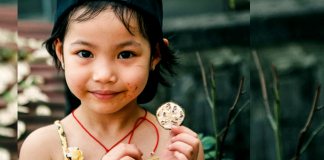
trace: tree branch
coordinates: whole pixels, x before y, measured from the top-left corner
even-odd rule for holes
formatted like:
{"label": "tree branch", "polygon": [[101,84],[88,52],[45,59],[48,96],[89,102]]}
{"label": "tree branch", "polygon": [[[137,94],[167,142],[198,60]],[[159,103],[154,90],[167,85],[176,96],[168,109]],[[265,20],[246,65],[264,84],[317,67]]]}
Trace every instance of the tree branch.
{"label": "tree branch", "polygon": [[221,139],[220,144],[219,151],[218,155],[219,153],[220,160],[223,156],[223,154],[222,153],[224,144],[228,131],[230,124],[231,118],[233,114],[237,104],[239,100],[241,95],[242,95],[242,91],[244,80],[244,75],[241,80],[238,92],[234,103],[232,107],[230,108],[228,117],[226,127],[224,133],[224,134]]}
{"label": "tree branch", "polygon": [[200,56],[198,52],[196,52],[197,58],[201,69],[203,81],[203,83],[206,95],[206,98],[211,108],[213,108],[213,105],[210,97],[208,91],[207,86],[205,73],[201,60]]}
{"label": "tree branch", "polygon": [[[211,92],[212,106],[211,111],[212,109],[212,115],[214,127],[214,132],[216,140],[215,147],[215,152],[217,156],[217,152],[219,147],[219,143],[220,141],[218,136],[217,138],[218,128],[217,114],[216,103],[216,93],[215,76],[215,71],[214,66],[212,62],[210,62],[211,76],[211,86],[212,84]],[[215,159],[217,160],[219,157],[216,156]]]}
{"label": "tree branch", "polygon": [[277,160],[283,160],[283,152],[282,147],[281,134],[280,117],[280,104],[279,87],[279,78],[278,73],[276,67],[277,66],[272,65],[274,77],[274,85],[273,92],[275,101],[274,106],[274,112],[276,125],[276,129],[274,130],[276,142],[276,148],[277,156]]}
{"label": "tree branch", "polygon": [[319,110],[323,109],[324,106],[322,105],[323,106],[319,106],[318,105],[317,110]]}
{"label": "tree branch", "polygon": [[306,149],[310,143],[317,133],[323,129],[324,127],[324,120],[312,133],[309,138],[305,143],[301,149],[300,154],[301,155]]}
{"label": "tree branch", "polygon": [[[250,102],[250,100],[248,100],[236,113],[231,120],[230,125],[232,125],[233,124],[240,113]],[[223,128],[219,133],[218,136],[221,136],[224,132],[226,129],[227,128]]]}
{"label": "tree branch", "polygon": [[305,126],[300,132],[297,148],[296,153],[293,159],[296,160],[299,158],[302,145],[302,144],[304,140],[304,138],[308,129],[311,124],[317,109],[317,105],[321,89],[321,85],[318,85],[317,88],[315,95],[315,96],[311,112],[310,113],[309,117],[305,125]]}
{"label": "tree branch", "polygon": [[[202,74],[203,81],[205,93],[206,93],[206,98],[210,107],[211,107],[212,112],[212,116],[214,127],[215,136],[216,140],[215,146],[216,158],[214,159],[218,159],[217,154],[219,143],[219,138],[217,137],[218,129],[217,117],[216,110],[216,103],[215,96],[216,92],[215,83],[215,75],[214,68],[212,63],[210,63],[211,67],[211,71],[212,75],[211,80],[212,85],[212,89],[211,91],[212,97],[209,96],[208,90],[207,89],[207,85],[205,73],[200,56],[198,52],[196,52],[197,57],[200,67]],[[212,98],[212,101],[211,99]]]}
{"label": "tree branch", "polygon": [[259,74],[261,86],[262,92],[263,97],[265,105],[267,117],[272,128],[274,131],[276,128],[276,127],[272,114],[271,114],[269,105],[268,98],[267,94],[265,81],[261,66],[257,55],[256,51],[252,51],[252,52],[257,69]]}

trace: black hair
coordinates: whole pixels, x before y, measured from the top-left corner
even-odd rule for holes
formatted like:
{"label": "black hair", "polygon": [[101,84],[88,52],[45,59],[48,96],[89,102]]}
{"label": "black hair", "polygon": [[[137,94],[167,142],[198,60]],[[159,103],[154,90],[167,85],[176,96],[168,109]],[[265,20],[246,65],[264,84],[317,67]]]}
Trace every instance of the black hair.
{"label": "black hair", "polygon": [[[79,22],[86,21],[93,18],[103,11],[110,5],[111,9],[119,19],[124,25],[128,31],[132,34],[130,22],[132,17],[136,18],[139,29],[140,34],[149,41],[151,48],[151,56],[160,56],[156,54],[157,49],[157,43],[161,54],[161,58],[160,62],[156,65],[154,71],[150,71],[147,83],[143,91],[138,97],[137,102],[141,104],[149,102],[155,97],[159,83],[165,86],[170,86],[170,85],[163,76],[169,75],[174,76],[175,74],[174,70],[178,64],[178,59],[174,52],[170,50],[163,40],[162,30],[157,20],[148,14],[145,14],[145,11],[129,6],[125,3],[119,2],[105,1],[101,1],[85,0],[73,6],[60,16],[58,20],[61,23],[56,30],[49,39],[44,42],[47,50],[53,58],[56,67],[60,72],[61,68],[60,62],[56,54],[54,42],[58,38],[63,44],[64,38],[68,31],[70,22]],[[71,19],[75,12],[82,8],[86,8],[84,12],[76,18]]]}

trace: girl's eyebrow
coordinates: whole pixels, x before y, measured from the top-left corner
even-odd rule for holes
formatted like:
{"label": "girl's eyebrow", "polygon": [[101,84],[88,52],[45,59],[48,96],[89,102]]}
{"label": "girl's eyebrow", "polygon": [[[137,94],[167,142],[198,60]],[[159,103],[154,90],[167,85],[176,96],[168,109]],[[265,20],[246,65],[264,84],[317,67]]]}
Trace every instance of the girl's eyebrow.
{"label": "girl's eyebrow", "polygon": [[76,40],[76,41],[71,43],[71,45],[85,45],[90,47],[95,48],[95,45],[90,43],[91,42],[87,42],[83,40]]}
{"label": "girl's eyebrow", "polygon": [[[127,41],[120,44],[116,45],[117,48],[122,48],[128,46],[136,46],[140,47],[141,45],[142,44],[135,41],[129,40],[131,41]],[[89,42],[82,40],[77,40],[73,42],[72,41],[71,45],[85,45],[93,48],[97,47],[93,44],[92,44]]]}
{"label": "girl's eyebrow", "polygon": [[142,44],[135,41],[129,40],[131,41],[127,41],[123,43],[117,45],[117,48],[122,48],[127,46],[131,46],[132,45],[140,47],[141,45]]}

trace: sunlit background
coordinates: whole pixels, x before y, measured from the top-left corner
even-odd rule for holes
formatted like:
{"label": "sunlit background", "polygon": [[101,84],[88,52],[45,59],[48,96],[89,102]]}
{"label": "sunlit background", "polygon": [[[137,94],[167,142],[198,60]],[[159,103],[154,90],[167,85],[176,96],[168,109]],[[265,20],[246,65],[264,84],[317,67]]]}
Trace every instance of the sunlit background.
{"label": "sunlit background", "polygon": [[17,37],[17,1],[0,1],[0,159],[7,160],[13,159],[17,159],[17,84],[17,80],[16,76],[17,72],[17,47],[16,43]]}

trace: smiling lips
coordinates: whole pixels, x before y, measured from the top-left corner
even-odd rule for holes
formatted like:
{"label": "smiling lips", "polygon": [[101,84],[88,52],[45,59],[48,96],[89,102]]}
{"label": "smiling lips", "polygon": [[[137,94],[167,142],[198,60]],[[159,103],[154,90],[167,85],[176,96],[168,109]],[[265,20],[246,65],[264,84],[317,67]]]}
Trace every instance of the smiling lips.
{"label": "smiling lips", "polygon": [[117,92],[106,90],[96,90],[94,91],[90,91],[90,93],[92,93],[96,98],[104,100],[108,100],[113,98],[119,94],[120,93],[122,92]]}

